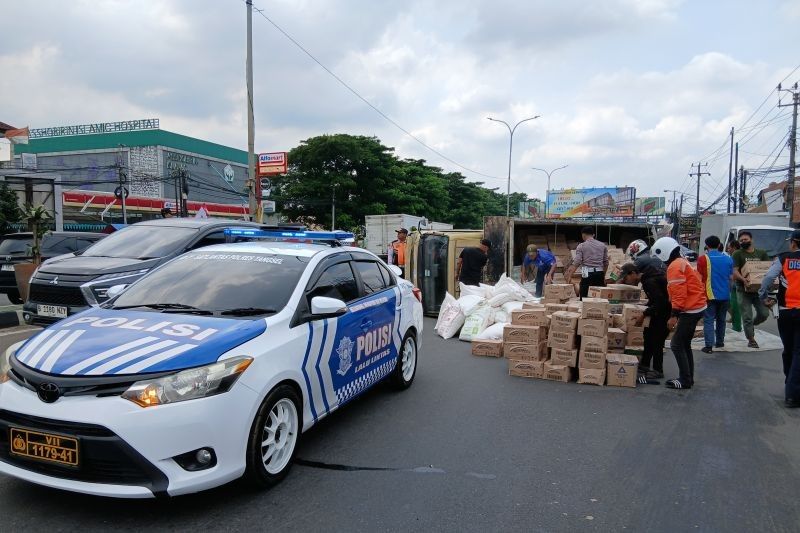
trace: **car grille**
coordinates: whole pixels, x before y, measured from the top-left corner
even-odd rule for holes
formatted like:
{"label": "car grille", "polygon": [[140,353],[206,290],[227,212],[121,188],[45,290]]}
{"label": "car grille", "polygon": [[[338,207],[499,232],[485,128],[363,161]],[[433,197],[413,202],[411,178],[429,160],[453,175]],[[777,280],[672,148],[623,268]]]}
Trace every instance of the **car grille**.
{"label": "car grille", "polygon": [[73,286],[66,286],[46,285],[34,283],[30,285],[30,301],[44,304],[82,307],[88,305],[79,287]]}
{"label": "car grille", "polygon": [[[108,428],[97,425],[61,421],[21,414],[0,410],[0,460],[26,470],[54,477],[78,481],[124,485],[146,486],[157,495],[165,494],[167,479],[165,475]],[[78,438],[80,450],[79,467],[75,468],[33,460],[28,460],[10,454],[9,449],[10,426],[66,435]]]}

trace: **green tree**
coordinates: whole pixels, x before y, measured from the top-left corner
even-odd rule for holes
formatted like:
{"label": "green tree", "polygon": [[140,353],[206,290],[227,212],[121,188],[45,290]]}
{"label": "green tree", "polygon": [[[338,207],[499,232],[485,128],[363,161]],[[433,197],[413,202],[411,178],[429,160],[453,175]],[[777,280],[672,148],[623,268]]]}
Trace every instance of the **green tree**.
{"label": "green tree", "polygon": [[10,233],[12,230],[11,224],[17,223],[21,220],[22,214],[18,204],[18,199],[16,193],[8,187],[8,185],[3,181],[0,185],[0,234]]}

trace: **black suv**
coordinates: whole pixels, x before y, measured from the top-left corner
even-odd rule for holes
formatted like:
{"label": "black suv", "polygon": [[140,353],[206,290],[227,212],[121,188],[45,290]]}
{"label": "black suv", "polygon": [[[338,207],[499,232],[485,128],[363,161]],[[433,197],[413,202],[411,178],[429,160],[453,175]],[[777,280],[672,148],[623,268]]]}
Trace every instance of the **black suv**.
{"label": "black suv", "polygon": [[[30,231],[5,235],[0,243],[0,293],[6,294],[11,302],[18,304],[22,303],[15,278],[14,265],[20,263],[26,263],[32,261],[33,235]],[[102,233],[70,232],[49,232],[44,235],[40,244],[42,261],[66,254],[82,251],[107,235]]]}
{"label": "black suv", "polygon": [[243,221],[211,219],[186,219],[171,218],[141,222],[131,225],[116,232],[81,253],[62,258],[53,259],[40,267],[31,279],[29,300],[23,305],[23,317],[28,324],[46,325],[104,302],[109,288],[115,285],[132,283],[154,268],[187,251],[201,247],[225,242],[224,229],[238,227],[259,227],[258,224]]}

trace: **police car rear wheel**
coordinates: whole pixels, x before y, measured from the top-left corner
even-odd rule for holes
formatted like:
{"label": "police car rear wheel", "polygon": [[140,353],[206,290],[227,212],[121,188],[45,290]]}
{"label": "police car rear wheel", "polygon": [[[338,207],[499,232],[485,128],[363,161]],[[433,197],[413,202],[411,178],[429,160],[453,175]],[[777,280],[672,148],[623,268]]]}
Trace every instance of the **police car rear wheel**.
{"label": "police car rear wheel", "polygon": [[263,402],[252,427],[248,447],[246,477],[257,486],[268,487],[280,482],[288,473],[291,467],[301,429],[301,420],[299,408],[300,400],[296,392],[289,385],[281,385],[271,392]]}
{"label": "police car rear wheel", "polygon": [[392,377],[392,381],[395,387],[402,390],[408,388],[414,380],[417,364],[417,349],[416,338],[410,330],[404,337],[398,357],[398,361]]}

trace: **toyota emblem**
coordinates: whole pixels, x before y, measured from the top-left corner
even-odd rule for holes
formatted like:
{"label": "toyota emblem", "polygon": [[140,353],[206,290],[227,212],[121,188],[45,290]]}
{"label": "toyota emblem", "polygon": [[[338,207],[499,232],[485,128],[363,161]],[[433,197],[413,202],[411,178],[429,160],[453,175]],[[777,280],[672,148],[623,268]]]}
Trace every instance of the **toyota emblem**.
{"label": "toyota emblem", "polygon": [[61,393],[60,389],[57,384],[50,382],[46,382],[40,384],[37,389],[37,393],[40,400],[46,403],[52,403],[56,401],[60,397]]}

